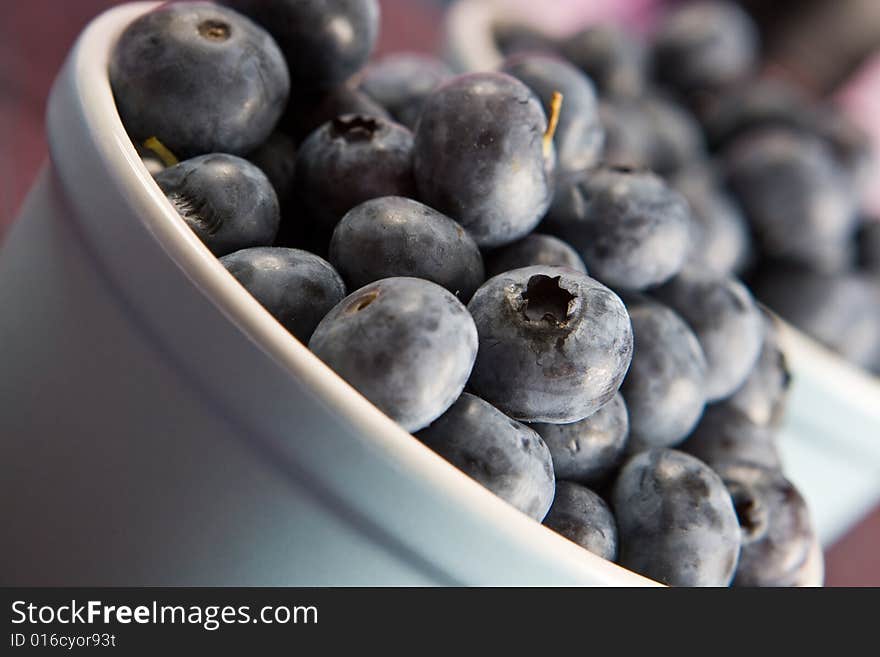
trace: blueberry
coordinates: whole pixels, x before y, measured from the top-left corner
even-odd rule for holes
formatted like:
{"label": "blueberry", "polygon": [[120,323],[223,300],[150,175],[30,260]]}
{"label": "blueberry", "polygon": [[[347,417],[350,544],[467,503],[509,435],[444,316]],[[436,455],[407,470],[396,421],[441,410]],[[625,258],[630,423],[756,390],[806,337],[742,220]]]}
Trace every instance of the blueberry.
{"label": "blueberry", "polygon": [[688,268],[666,284],[652,292],[656,297],[679,314],[693,330],[707,359],[708,373],[705,382],[705,392],[707,401],[715,401],[729,396],[742,385],[756,364],[762,348],[764,333],[764,319],[747,286],[730,277],[708,275],[704,271]]}
{"label": "blueberry", "polygon": [[620,564],[637,572],[672,586],[728,586],[736,569],[740,545],[740,528],[731,498],[720,477],[705,464],[692,456],[675,450],[656,448],[636,454],[623,467],[613,487],[611,501],[618,526],[620,549]]}
{"label": "blueberry", "polygon": [[380,10],[377,0],[223,0],[224,3],[249,16],[272,34],[283,52],[295,87],[306,89],[330,88],[346,80],[364,65],[372,52],[378,35]]}
{"label": "blueberry", "polygon": [[317,256],[302,250],[277,247],[255,247],[234,252],[221,258],[221,262],[248,292],[258,301],[289,331],[302,342],[307,343],[317,325],[326,314],[345,297],[345,287],[342,280],[330,264]]}
{"label": "blueberry", "polygon": [[786,129],[769,129],[747,134],[733,143],[726,155],[726,171],[728,185],[748,218],[761,250],[765,255],[802,263],[816,269],[837,268],[846,256],[846,246],[856,227],[856,200],[849,182],[826,146],[818,139]]}
{"label": "blueberry", "polygon": [[594,413],[614,396],[629,365],[632,348],[631,326],[624,305],[612,291],[584,274],[565,267],[533,266],[506,272],[487,281],[475,294],[468,307],[474,318],[479,333],[480,349],[469,386],[478,394],[510,416],[522,421],[559,423],[574,422]]}
{"label": "blueberry", "polygon": [[352,293],[330,311],[316,328],[309,343],[310,349],[350,384],[380,409],[410,432],[424,428],[445,412],[461,394],[472,369],[477,351],[477,332],[467,308],[445,289],[431,282],[415,278],[397,277],[374,282]]}
{"label": "blueberry", "polygon": [[700,344],[690,327],[673,311],[659,303],[642,298],[627,297],[626,302],[632,324],[634,343],[632,362],[621,389],[629,413],[630,431],[630,442],[633,447],[672,446],[684,439],[695,427],[702,413],[705,402],[705,384],[708,366]]}
{"label": "blueberry", "polygon": [[645,86],[645,54],[643,46],[632,34],[614,25],[603,24],[590,26],[568,38],[561,45],[562,54],[576,66],[580,68],[595,84],[600,93],[605,96],[636,97],[641,95]]}
{"label": "blueberry", "polygon": [[874,220],[867,220],[862,223],[856,236],[858,248],[858,261],[861,269],[874,275],[880,278],[880,221]]}
{"label": "blueberry", "polygon": [[778,470],[765,468],[754,464],[738,462],[729,462],[714,466],[730,492],[742,531],[742,546],[733,584],[737,586],[789,586],[799,583],[805,566],[812,557],[815,535],[805,501],[797,490]]}
{"label": "blueberry", "polygon": [[533,233],[518,241],[491,251],[486,255],[486,270],[489,277],[514,269],[538,265],[561,266],[568,267],[587,274],[586,268],[580,256],[572,247],[556,237]]}
{"label": "blueberry", "polygon": [[155,136],[180,159],[215,152],[243,154],[253,150],[268,137],[281,115],[288,97],[290,82],[283,56],[274,41],[263,29],[232,10],[206,2],[179,2],[164,5],[139,17],[126,28],[114,47],[109,64],[109,77],[121,119],[132,139],[138,143]]}
{"label": "blueberry", "polygon": [[591,81],[579,70],[567,62],[551,55],[531,53],[524,53],[507,58],[501,69],[523,82],[540,98],[547,116],[551,116],[553,93],[560,92],[563,98],[554,139],[557,157],[557,170],[560,174],[582,170],[596,164],[601,154],[604,136],[599,118],[595,90]]}
{"label": "blueberry", "polygon": [[823,274],[801,268],[781,266],[767,269],[760,273],[754,282],[755,294],[781,317],[850,361],[870,369],[880,369],[880,283],[860,274]]}
{"label": "blueberry", "polygon": [[521,53],[538,53],[557,54],[558,46],[556,40],[552,37],[534,26],[514,21],[502,20],[496,22],[492,27],[492,36],[499,52],[506,56]]}
{"label": "blueberry", "polygon": [[155,176],[166,168],[165,164],[159,156],[154,152],[139,144],[135,144],[136,150],[148,172],[155,178]]}
{"label": "blueberry", "polygon": [[738,410],[753,424],[764,427],[778,428],[783,419],[791,383],[791,375],[780,342],[778,322],[765,308],[761,308],[764,325],[764,339],[760,355],[756,364],[744,383],[733,395],[718,404]]}
{"label": "blueberry", "polygon": [[692,225],[693,246],[686,266],[717,275],[737,275],[747,269],[753,258],[751,239],[748,224],[741,210],[731,197],[720,186],[705,165],[684,168],[671,181],[671,185],[681,193],[689,204],[694,221]]}
{"label": "blueberry", "polygon": [[441,60],[418,53],[397,53],[383,58],[373,63],[364,70],[360,78],[360,90],[390,112],[396,121],[414,131],[426,97],[440,84],[453,77],[453,73]]}
{"label": "blueberry", "polygon": [[594,413],[581,421],[568,424],[556,424],[536,423],[531,425],[542,437],[550,450],[557,478],[581,483],[593,487],[602,485],[611,473],[615,471],[623,459],[629,432],[628,412],[622,396],[617,392],[611,400]]}
{"label": "blueberry", "polygon": [[556,494],[549,512],[544,521],[545,525],[591,552],[607,560],[614,561],[617,557],[617,528],[613,514],[604,500],[591,490],[575,483],[560,480],[556,486]]}
{"label": "blueberry", "polygon": [[653,72],[657,79],[683,93],[721,88],[748,76],[758,63],[759,43],[757,28],[744,10],[731,2],[716,0],[702,0],[682,4],[672,10],[662,23],[655,35],[652,52]]}
{"label": "blueberry", "polygon": [[469,393],[464,393],[441,417],[415,435],[419,440],[508,503],[539,521],[544,518],[553,500],[555,484],[550,453],[540,436],[528,427],[511,419],[485,401]]}
{"label": "blueberry", "polygon": [[782,466],[779,453],[772,428],[755,424],[737,408],[723,403],[707,407],[697,427],[679,449],[696,457],[711,466],[729,461],[741,461],[779,470]]}
{"label": "blueberry", "polygon": [[231,155],[217,153],[196,157],[167,168],[155,177],[156,182],[183,219],[213,253],[218,257],[244,248],[271,245],[277,233],[280,217],[278,198],[269,180],[258,167],[244,159]]}
{"label": "blueberry", "polygon": [[688,166],[706,159],[706,147],[701,128],[695,117],[685,108],[665,96],[655,92],[644,96],[638,100],[638,104],[644,114],[648,132],[648,143],[649,167],[660,175],[668,176]]}
{"label": "blueberry", "polygon": [[297,188],[312,219],[325,228],[332,228],[353,207],[369,199],[393,195],[410,197],[414,195],[412,172],[412,158],[413,140],[412,133],[404,127],[384,119],[357,115],[345,115],[326,123],[310,135],[302,145],[297,157],[296,170]]}
{"label": "blueberry", "polygon": [[352,114],[391,121],[391,115],[381,106],[363,92],[346,84],[331,89],[302,94],[291,100],[282,119],[283,128],[292,136],[297,143],[301,142],[317,129],[326,123],[342,116]]}
{"label": "blueberry", "polygon": [[602,97],[598,107],[599,118],[605,135],[602,162],[609,167],[640,169],[650,168],[653,149],[653,138],[652,127],[640,102],[634,99]]}
{"label": "blueberry", "polygon": [[580,174],[561,184],[557,196],[543,223],[547,230],[560,236],[578,250],[592,275],[616,289],[638,290],[664,282],[680,270],[689,254],[692,219],[687,203],[681,195],[667,186],[661,178],[647,171],[604,167]]}
{"label": "blueberry", "polygon": [[373,281],[393,276],[410,276],[430,280],[444,287],[466,302],[485,279],[482,257],[476,244],[460,225],[444,215],[416,201],[400,197],[384,197],[363,202],[348,212],[336,227],[330,243],[330,259],[352,288],[358,288]]}
{"label": "blueberry", "polygon": [[503,73],[476,73],[456,77],[441,85],[426,99],[415,137],[415,174],[421,200],[461,223],[481,247],[493,247],[516,241],[530,232],[542,218],[552,200],[555,154],[550,140],[540,138],[547,131],[547,120],[539,99],[521,82]]}
{"label": "blueberry", "polygon": [[248,155],[247,159],[261,169],[268,178],[278,197],[282,215],[284,219],[296,202],[291,198],[294,193],[295,166],[297,151],[294,141],[283,132],[274,131],[266,141]]}

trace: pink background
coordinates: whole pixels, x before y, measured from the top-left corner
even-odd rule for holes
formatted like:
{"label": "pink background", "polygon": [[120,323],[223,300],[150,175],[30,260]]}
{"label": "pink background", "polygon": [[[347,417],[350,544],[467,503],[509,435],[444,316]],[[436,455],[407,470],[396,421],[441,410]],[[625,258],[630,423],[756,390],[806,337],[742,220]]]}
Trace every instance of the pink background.
{"label": "pink background", "polygon": [[[0,0],[2,15],[0,22],[0,181],[0,236],[8,228],[47,152],[43,123],[46,98],[53,79],[76,36],[89,19],[116,2],[109,0]],[[880,562],[876,557],[880,543],[880,511],[879,507],[846,537],[831,548],[827,555],[827,585],[880,586]],[[403,49],[433,52],[439,47],[438,27],[442,14],[439,4],[424,0],[382,0],[383,20],[380,53]],[[637,21],[641,29],[650,22],[654,0],[594,0],[590,5],[574,0],[536,3],[532,0],[509,0],[524,7],[542,6],[538,18],[548,27],[560,30],[571,29],[573,22],[615,14]],[[880,81],[880,64],[865,70],[859,78],[860,84],[849,88],[844,95],[848,105],[863,116],[877,117]],[[880,141],[880,122],[876,122],[876,136]]]}

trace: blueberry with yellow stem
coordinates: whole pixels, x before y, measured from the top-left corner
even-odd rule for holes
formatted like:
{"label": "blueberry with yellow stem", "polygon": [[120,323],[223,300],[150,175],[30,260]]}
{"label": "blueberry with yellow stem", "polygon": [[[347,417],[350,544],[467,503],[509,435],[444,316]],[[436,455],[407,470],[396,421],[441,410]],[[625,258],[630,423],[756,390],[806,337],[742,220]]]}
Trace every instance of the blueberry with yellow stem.
{"label": "blueberry with yellow stem", "polygon": [[546,149],[540,137],[548,131],[548,121],[540,101],[522,82],[504,73],[475,73],[455,77],[436,88],[425,102],[415,135],[414,160],[416,181],[421,200],[459,222],[481,247],[496,247],[521,239],[537,225],[552,200],[555,159],[553,148]]}
{"label": "blueberry with yellow stem", "polygon": [[592,82],[579,70],[567,62],[551,55],[527,53],[512,56],[505,61],[501,70],[517,78],[529,87],[541,100],[546,114],[554,124],[549,131],[554,134],[557,157],[557,169],[560,175],[574,171],[580,171],[597,163],[601,155],[603,143],[603,130],[599,120],[596,95]]}
{"label": "blueberry with yellow stem", "polygon": [[183,219],[213,253],[218,257],[244,248],[271,245],[275,239],[280,219],[278,198],[269,180],[260,169],[248,161],[232,155],[218,153],[195,157],[165,169],[154,177],[156,182]]}

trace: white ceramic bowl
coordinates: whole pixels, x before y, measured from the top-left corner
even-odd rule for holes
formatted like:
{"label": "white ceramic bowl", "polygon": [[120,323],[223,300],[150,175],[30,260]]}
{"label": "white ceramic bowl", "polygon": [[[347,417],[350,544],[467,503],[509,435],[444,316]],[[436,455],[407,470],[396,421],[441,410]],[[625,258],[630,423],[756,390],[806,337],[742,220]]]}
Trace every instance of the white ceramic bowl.
{"label": "white ceramic bowl", "polygon": [[[77,42],[53,89],[47,119],[51,156],[0,251],[0,463],[0,498],[5,538],[0,543],[2,584],[133,585],[653,585],[651,581],[590,554],[513,509],[441,459],[382,414],[295,340],[233,279],[181,220],[145,169],[118,118],[106,74],[109,50],[124,26],[155,3],[137,3],[114,8],[94,21]],[[880,426],[879,394],[869,380],[793,333],[791,343],[796,378],[790,422],[782,439],[790,474],[813,505],[822,538],[834,537],[880,496],[880,449],[866,437]],[[814,430],[829,398],[834,415],[825,418],[827,426],[844,410],[853,430],[844,441]],[[838,459],[834,477],[825,475],[829,452]]]}

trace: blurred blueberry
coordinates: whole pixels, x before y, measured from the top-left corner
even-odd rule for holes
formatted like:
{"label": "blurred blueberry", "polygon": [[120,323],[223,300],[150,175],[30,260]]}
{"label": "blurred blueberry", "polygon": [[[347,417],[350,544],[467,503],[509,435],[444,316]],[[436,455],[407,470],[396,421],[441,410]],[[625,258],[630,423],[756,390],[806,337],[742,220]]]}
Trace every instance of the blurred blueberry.
{"label": "blurred blueberry", "polygon": [[693,220],[686,200],[659,177],[649,172],[622,167],[610,168],[604,167],[585,172],[561,182],[554,202],[541,227],[560,236],[579,252],[592,275],[616,289],[639,290],[662,283],[672,277],[682,268],[691,248],[691,228]]}
{"label": "blurred blueberry", "polygon": [[653,72],[657,80],[683,93],[721,88],[750,75],[758,63],[760,45],[757,28],[748,14],[736,4],[721,0],[697,0],[681,4],[671,9],[654,36],[652,55]]}
{"label": "blurred blueberry", "polygon": [[425,99],[440,84],[454,76],[446,64],[436,58],[418,53],[396,53],[384,57],[368,66],[360,76],[360,90],[388,111],[395,120],[414,131]]}
{"label": "blurred blueberry", "polygon": [[798,583],[803,567],[810,558],[815,536],[806,504],[799,492],[778,470],[765,468],[751,463],[729,462],[714,466],[730,492],[742,531],[742,546],[733,586],[791,586]]}
{"label": "blurred blueberry", "polygon": [[391,121],[391,116],[388,111],[364,93],[348,84],[344,84],[328,90],[300,94],[289,103],[281,122],[284,129],[297,143],[301,142],[317,129],[328,122],[346,115],[357,115]]}
{"label": "blurred blueberry", "polygon": [[556,91],[562,94],[562,104],[554,137],[557,159],[557,170],[560,175],[585,169],[596,164],[601,156],[604,137],[598,114],[596,94],[592,82],[579,70],[564,60],[550,55],[531,53],[521,53],[508,58],[502,66],[502,71],[515,77],[528,86],[541,100],[546,116],[551,116],[552,111],[551,102]]}
{"label": "blurred blueberry", "polygon": [[740,461],[780,470],[782,467],[773,429],[766,425],[756,425],[737,408],[721,403],[707,407],[694,432],[680,445],[679,449],[693,455],[712,467],[717,463],[723,463],[729,461]]}
{"label": "blurred blueberry", "polygon": [[595,84],[599,92],[604,96],[637,97],[641,95],[645,86],[645,56],[644,47],[633,34],[617,26],[608,24],[589,25],[561,43],[561,51],[564,56],[587,75]]}
{"label": "blurred blueberry", "polygon": [[693,330],[707,359],[708,371],[705,383],[705,392],[707,401],[715,401],[729,396],[741,386],[753,369],[761,352],[764,336],[764,319],[748,288],[738,280],[728,277],[707,275],[704,271],[688,268],[666,284],[653,292],[654,296],[678,313]]}

